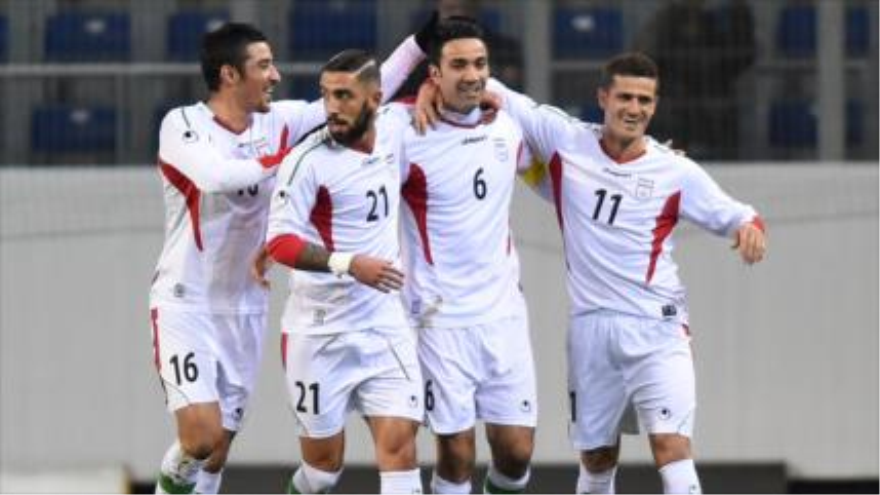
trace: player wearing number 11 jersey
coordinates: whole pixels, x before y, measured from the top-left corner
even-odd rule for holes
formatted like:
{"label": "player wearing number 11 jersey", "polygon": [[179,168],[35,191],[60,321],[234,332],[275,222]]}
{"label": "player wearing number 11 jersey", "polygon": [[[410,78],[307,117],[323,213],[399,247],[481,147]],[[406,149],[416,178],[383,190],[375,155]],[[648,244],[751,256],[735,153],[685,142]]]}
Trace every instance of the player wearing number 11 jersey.
{"label": "player wearing number 11 jersey", "polygon": [[553,108],[535,105],[530,99],[497,85],[505,100],[504,106],[520,122],[532,151],[546,166],[535,177],[555,207],[563,237],[571,309],[568,332],[569,392],[572,400],[570,434],[573,445],[581,452],[581,469],[577,493],[613,493],[620,432],[635,427],[633,411],[648,432],[651,447],[666,493],[696,493],[701,489],[689,448],[696,405],[693,363],[684,290],[671,255],[673,247],[672,232],[679,219],[687,220],[715,234],[732,237],[742,259],[750,264],[761,261],[765,250],[764,224],[753,208],[729,197],[699,165],[644,136],[656,107],[659,75],[655,63],[643,54],[623,54],[606,63],[597,97],[604,112],[604,126],[586,125]]}

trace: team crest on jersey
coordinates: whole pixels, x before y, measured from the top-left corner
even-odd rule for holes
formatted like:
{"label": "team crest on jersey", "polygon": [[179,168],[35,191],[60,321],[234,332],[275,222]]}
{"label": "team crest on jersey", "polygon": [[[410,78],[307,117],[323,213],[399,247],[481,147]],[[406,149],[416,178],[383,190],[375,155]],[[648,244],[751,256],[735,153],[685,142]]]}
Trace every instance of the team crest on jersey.
{"label": "team crest on jersey", "polygon": [[508,160],[509,154],[507,144],[504,138],[500,137],[495,137],[497,138],[493,138],[493,145],[496,159],[500,162],[504,162]]}
{"label": "team crest on jersey", "polygon": [[635,195],[637,199],[641,200],[645,200],[650,198],[653,193],[654,182],[655,181],[643,178],[638,178],[635,190]]}

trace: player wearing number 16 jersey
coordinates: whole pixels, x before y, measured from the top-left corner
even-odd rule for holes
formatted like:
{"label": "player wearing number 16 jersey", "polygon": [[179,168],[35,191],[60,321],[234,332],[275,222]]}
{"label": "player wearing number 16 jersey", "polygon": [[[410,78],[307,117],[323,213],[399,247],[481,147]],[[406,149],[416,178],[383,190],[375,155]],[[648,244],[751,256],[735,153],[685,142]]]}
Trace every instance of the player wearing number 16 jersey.
{"label": "player wearing number 16 jersey", "polygon": [[387,107],[380,109],[379,71],[374,60],[362,51],[348,50],[328,61],[321,73],[321,89],[327,111],[327,128],[307,138],[283,163],[272,202],[269,226],[269,251],[273,258],[290,267],[290,295],[282,319],[284,364],[291,403],[299,429],[302,463],[289,483],[291,493],[325,493],[337,483],[343,467],[345,417],[350,410],[357,410],[366,418],[374,439],[382,493],[421,493],[421,481],[416,460],[415,443],[416,430],[423,417],[422,386],[413,333],[408,325],[397,290],[404,280],[399,265],[398,217],[403,130],[410,124],[409,114]]}
{"label": "player wearing number 16 jersey", "polygon": [[577,493],[613,493],[621,430],[634,428],[633,411],[646,429],[666,493],[696,493],[701,489],[690,450],[696,400],[685,293],[671,255],[673,244],[671,234],[679,219],[685,219],[717,235],[732,236],[743,260],[750,264],[760,261],[765,252],[764,224],[753,208],[731,198],[697,164],[644,136],[656,107],[659,76],[654,62],[642,54],[625,54],[612,59],[605,67],[597,98],[604,113],[604,126],[586,125],[554,109],[534,104],[530,99],[497,86],[505,98],[504,106],[520,122],[532,151],[547,166],[537,174],[538,183],[555,206],[563,236],[571,310],[568,332],[569,391],[572,399],[570,434],[573,445],[581,452],[581,470]]}
{"label": "player wearing number 16 jersey", "polygon": [[[150,294],[155,363],[165,390],[168,409],[176,415],[179,436],[163,460],[157,491],[216,493],[232,436],[238,431],[255,382],[266,325],[267,293],[250,275],[250,263],[264,245],[269,202],[277,166],[298,140],[325,120],[322,102],[271,101],[272,90],[280,80],[266,37],[250,25],[231,23],[205,36],[202,48],[202,69],[210,94],[207,102],[171,110],[162,122],[158,157],[166,204],[165,243],[156,270]],[[393,55],[388,80],[392,91],[423,54],[411,39]]]}

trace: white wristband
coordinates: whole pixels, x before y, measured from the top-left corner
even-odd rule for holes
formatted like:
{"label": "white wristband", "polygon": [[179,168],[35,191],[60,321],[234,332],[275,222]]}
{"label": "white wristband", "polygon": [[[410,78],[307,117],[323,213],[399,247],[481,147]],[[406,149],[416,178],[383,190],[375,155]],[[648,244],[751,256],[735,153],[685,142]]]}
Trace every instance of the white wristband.
{"label": "white wristband", "polygon": [[355,254],[349,253],[334,252],[330,254],[327,264],[330,272],[340,277],[344,275],[348,274],[354,255]]}

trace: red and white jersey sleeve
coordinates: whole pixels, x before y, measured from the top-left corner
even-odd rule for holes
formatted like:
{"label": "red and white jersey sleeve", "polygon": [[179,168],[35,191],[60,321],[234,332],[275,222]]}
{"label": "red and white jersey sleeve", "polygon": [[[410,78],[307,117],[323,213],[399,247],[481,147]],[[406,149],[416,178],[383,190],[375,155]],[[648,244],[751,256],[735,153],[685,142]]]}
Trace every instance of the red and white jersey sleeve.
{"label": "red and white jersey sleeve", "polygon": [[677,266],[671,255],[674,247],[672,233],[680,217],[719,235],[730,235],[741,225],[758,217],[753,208],[730,197],[693,161],[646,137],[646,153],[632,161],[617,163],[604,152],[601,145],[602,127],[581,122],[552,107],[534,104],[526,97],[507,93],[504,104],[522,125],[528,143],[544,164],[541,188],[549,191],[563,235],[571,309],[574,315],[600,309],[608,309],[655,318],[669,318],[687,322],[685,290],[677,274]]}
{"label": "red and white jersey sleeve", "polygon": [[156,269],[150,295],[150,306],[171,305],[199,312],[222,313],[261,313],[267,311],[267,296],[264,289],[254,282],[249,275],[250,263],[264,242],[269,200],[274,183],[275,168],[263,167],[258,158],[277,153],[283,142],[288,147],[325,119],[322,105],[291,101],[272,103],[269,113],[252,115],[250,126],[238,134],[218,120],[205,103],[173,109],[164,117],[161,127],[158,158],[166,208],[165,223],[165,242]]}
{"label": "red and white jersey sleeve", "polygon": [[519,288],[519,264],[510,226],[509,211],[520,159],[524,151],[522,131],[503,110],[490,118],[477,109],[469,115],[455,117],[449,113],[423,137],[409,128],[405,140],[406,159],[402,173],[404,208],[402,212],[402,233],[407,280],[404,290],[406,308],[413,323],[420,326],[441,327],[462,327],[494,321],[524,312],[525,304]]}
{"label": "red and white jersey sleeve", "polygon": [[[268,240],[284,235],[293,235],[332,251],[364,254],[392,261],[399,266],[398,218],[402,129],[409,121],[389,116],[387,109],[381,109],[377,122],[377,138],[372,152],[368,154],[336,144],[325,130],[310,136],[282,161],[269,216]],[[374,327],[407,325],[399,293],[386,294],[360,283],[348,276],[342,277],[327,273],[292,270],[290,276],[290,294],[282,318],[282,331],[315,334],[329,334]]]}

